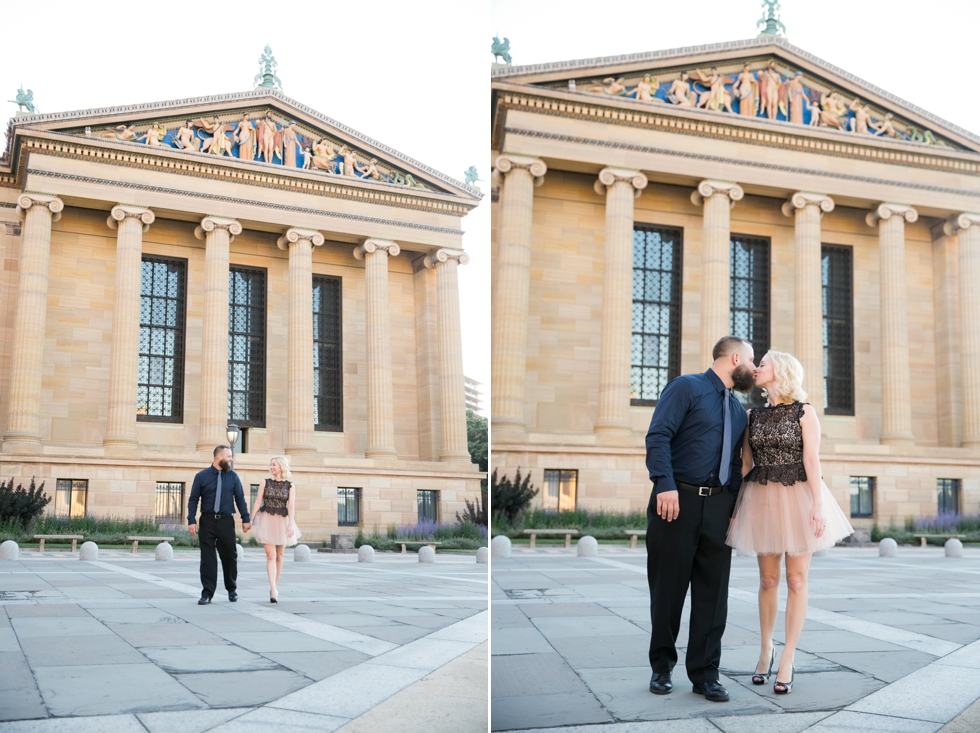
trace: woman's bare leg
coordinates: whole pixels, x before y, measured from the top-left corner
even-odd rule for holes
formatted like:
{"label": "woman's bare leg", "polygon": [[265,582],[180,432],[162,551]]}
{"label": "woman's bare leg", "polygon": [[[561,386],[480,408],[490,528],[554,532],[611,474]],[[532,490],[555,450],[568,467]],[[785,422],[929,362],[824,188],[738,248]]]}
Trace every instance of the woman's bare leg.
{"label": "woman's bare leg", "polygon": [[279,579],[281,575],[282,565],[283,562],[284,546],[276,546],[276,557],[275,559],[276,569],[275,573],[276,587],[278,586]]}
{"label": "woman's bare leg", "polygon": [[275,597],[277,584],[276,561],[276,546],[271,544],[264,544],[264,547],[267,559],[267,572],[270,584],[270,597]]}
{"label": "woman's bare leg", "polygon": [[776,620],[778,613],[778,588],[780,579],[781,561],[781,555],[761,555],[757,557],[760,574],[760,584],[758,593],[761,637],[760,659],[756,669],[757,674],[765,675],[768,671],[773,649],[773,637]]}
{"label": "woman's bare leg", "polygon": [[785,644],[776,678],[777,682],[788,682],[792,675],[792,667],[799,638],[805,621],[808,602],[808,574],[811,558],[810,554],[796,556],[786,556],[786,575],[788,594],[785,618]]}

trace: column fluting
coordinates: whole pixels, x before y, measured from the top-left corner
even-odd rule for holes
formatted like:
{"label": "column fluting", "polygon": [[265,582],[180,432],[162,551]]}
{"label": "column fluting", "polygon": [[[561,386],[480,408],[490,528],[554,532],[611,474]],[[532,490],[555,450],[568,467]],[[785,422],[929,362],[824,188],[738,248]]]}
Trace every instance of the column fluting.
{"label": "column fluting", "polygon": [[961,373],[962,391],[963,431],[962,446],[967,447],[980,447],[980,372],[973,366],[980,363],[980,214],[962,213],[944,224],[947,235],[957,234],[958,244],[960,347],[962,369]]}

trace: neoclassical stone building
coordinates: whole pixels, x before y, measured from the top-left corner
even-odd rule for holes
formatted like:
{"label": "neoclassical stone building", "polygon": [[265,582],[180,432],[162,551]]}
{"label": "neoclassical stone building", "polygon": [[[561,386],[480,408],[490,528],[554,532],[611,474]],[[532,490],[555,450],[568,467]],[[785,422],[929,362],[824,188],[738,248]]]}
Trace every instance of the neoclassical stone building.
{"label": "neoclassical stone building", "polygon": [[821,454],[825,480],[856,526],[948,511],[977,512],[980,493],[980,138],[794,47],[782,37],[762,35],[758,39],[626,56],[493,69],[492,151],[494,156],[492,466],[502,473],[530,470],[543,506],[643,510],[651,490],[644,463],[644,436],[660,390],[675,375],[706,370],[714,340],[731,331],[752,341],[758,358],[770,347],[796,354],[807,372],[806,387],[823,423]]}
{"label": "neoclassical stone building", "polygon": [[213,446],[224,443],[229,421],[241,428],[235,468],[254,492],[274,454],[288,455],[298,490],[298,522],[306,537],[323,538],[341,527],[377,527],[424,518],[453,520],[465,499],[478,496],[481,477],[468,456],[456,268],[469,259],[462,249],[461,219],[479,203],[481,193],[268,88],[253,92],[76,112],[17,116],[8,129],[8,148],[0,164],[0,435],[0,475],[26,480],[35,475],[55,498],[48,510],[65,515],[149,516],[182,523],[193,474],[210,463]]}

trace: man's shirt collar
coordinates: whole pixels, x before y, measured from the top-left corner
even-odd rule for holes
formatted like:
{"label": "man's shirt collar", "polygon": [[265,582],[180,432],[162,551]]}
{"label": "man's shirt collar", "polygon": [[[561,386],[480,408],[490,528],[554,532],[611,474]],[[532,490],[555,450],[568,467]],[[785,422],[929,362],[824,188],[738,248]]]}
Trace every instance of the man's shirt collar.
{"label": "man's shirt collar", "polygon": [[718,392],[722,392],[726,389],[725,385],[714,371],[714,370],[709,368],[705,373],[705,375]]}

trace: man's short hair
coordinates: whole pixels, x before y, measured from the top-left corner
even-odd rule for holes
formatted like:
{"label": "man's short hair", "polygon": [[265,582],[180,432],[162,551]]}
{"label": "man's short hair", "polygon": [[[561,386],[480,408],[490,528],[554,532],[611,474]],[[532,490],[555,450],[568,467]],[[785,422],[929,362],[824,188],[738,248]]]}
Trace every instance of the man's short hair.
{"label": "man's short hair", "polygon": [[219,445],[214,449],[213,453],[213,457],[217,457],[220,452],[226,450],[231,450],[229,446],[223,445]]}
{"label": "man's short hair", "polygon": [[727,335],[719,340],[714,346],[712,352],[712,359],[715,360],[725,357],[747,345],[751,347],[751,343],[744,339],[733,335]]}

